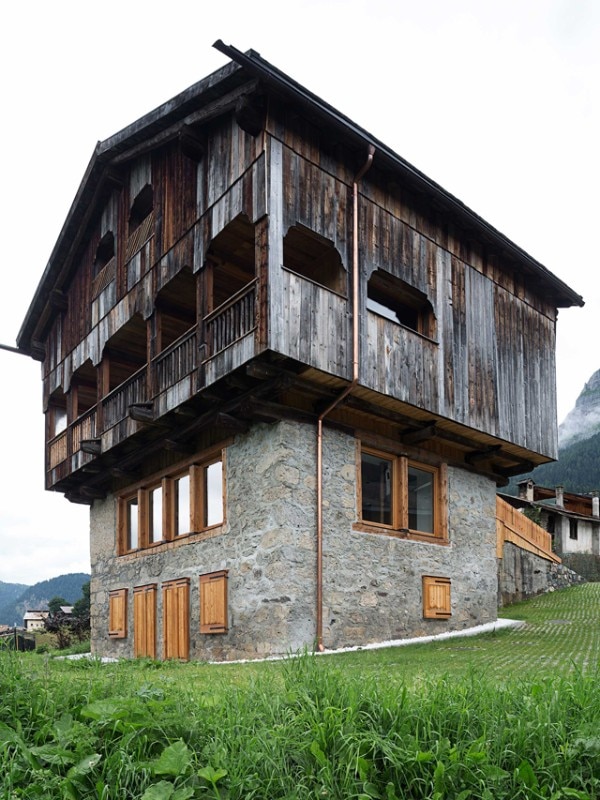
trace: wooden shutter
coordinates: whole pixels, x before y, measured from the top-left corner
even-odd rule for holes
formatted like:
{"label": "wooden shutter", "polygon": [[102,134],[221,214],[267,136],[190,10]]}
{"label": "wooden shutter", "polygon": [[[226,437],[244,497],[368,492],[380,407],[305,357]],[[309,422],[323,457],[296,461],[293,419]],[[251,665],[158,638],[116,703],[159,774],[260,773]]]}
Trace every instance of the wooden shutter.
{"label": "wooden shutter", "polygon": [[156,584],[152,584],[133,588],[134,636],[134,657],[143,657],[156,658]]}
{"label": "wooden shutter", "polygon": [[224,570],[200,576],[200,633],[220,633],[227,632],[228,628],[227,599],[227,589],[228,571]]}
{"label": "wooden shutter", "polygon": [[423,576],[423,616],[426,618],[447,618],[451,616],[451,582],[449,578],[439,577]]}
{"label": "wooden shutter", "polygon": [[163,654],[165,659],[180,659],[187,660],[189,656],[189,579],[185,578],[163,583]]}
{"label": "wooden shutter", "polygon": [[117,589],[109,592],[109,616],[108,635],[112,638],[126,638],[127,634],[127,589]]}

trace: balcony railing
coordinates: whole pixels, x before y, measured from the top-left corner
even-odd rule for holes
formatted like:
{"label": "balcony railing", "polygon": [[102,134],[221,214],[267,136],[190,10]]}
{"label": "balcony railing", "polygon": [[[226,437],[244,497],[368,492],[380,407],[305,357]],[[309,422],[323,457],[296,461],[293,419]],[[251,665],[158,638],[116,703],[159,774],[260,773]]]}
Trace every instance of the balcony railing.
{"label": "balcony railing", "polygon": [[49,468],[53,469],[68,457],[68,430],[65,430],[52,439],[49,443],[48,448],[48,454]]}
{"label": "balcony railing", "polygon": [[255,279],[241,289],[224,303],[205,317],[207,353],[205,357],[210,358],[231,345],[255,329],[256,325],[255,305],[257,280]]}
{"label": "balcony railing", "polygon": [[93,409],[76,419],[72,426],[72,453],[78,452],[81,447],[81,441],[95,438],[96,434],[96,410]]}
{"label": "balcony railing", "polygon": [[153,359],[153,381],[154,393],[158,394],[177,383],[195,370],[198,364],[196,326],[194,326]]}
{"label": "balcony railing", "polygon": [[145,365],[116,388],[102,400],[104,430],[112,427],[128,416],[129,405],[146,402],[147,398],[146,383],[147,371]]}

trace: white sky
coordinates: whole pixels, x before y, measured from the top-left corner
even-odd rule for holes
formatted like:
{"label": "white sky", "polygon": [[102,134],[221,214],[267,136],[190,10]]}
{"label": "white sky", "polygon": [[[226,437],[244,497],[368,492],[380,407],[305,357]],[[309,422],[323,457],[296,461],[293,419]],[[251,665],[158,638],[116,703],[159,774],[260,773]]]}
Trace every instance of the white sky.
{"label": "white sky", "polygon": [[[4,290],[0,294],[0,342],[12,345],[98,138],[103,140],[223,64],[228,60],[210,46],[218,37],[242,50],[251,48],[358,123],[462,201],[541,262],[585,298],[586,308],[560,311],[557,354],[559,422],[570,409],[587,379],[600,365],[594,353],[600,302],[595,234],[599,217],[600,157],[600,4],[594,0],[313,0],[214,3],[186,0],[106,0],[99,4],[65,0],[2,3],[0,14],[0,82],[2,109],[0,160]],[[30,584],[66,572],[89,570],[88,509],[43,490],[44,441],[39,363],[1,350],[0,425],[4,457],[0,466],[0,580]]]}

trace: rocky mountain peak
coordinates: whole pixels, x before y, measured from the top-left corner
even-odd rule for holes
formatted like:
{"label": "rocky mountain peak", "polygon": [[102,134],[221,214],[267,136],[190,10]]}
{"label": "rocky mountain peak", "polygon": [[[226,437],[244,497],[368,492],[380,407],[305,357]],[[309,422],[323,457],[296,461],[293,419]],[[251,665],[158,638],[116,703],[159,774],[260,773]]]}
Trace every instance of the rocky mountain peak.
{"label": "rocky mountain peak", "polygon": [[575,442],[587,439],[600,431],[600,370],[596,370],[586,384],[577,399],[575,406],[568,414],[559,427],[559,447],[562,448]]}

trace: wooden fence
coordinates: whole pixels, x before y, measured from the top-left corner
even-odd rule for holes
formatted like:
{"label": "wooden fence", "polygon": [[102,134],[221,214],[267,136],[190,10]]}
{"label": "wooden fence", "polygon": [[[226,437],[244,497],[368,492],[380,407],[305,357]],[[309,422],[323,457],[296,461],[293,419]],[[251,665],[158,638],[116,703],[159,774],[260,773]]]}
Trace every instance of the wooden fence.
{"label": "wooden fence", "polygon": [[504,542],[509,542],[522,549],[550,561],[561,563],[561,559],[552,551],[552,542],[551,535],[543,528],[535,523],[518,510],[497,496],[496,498],[497,557],[502,559]]}

